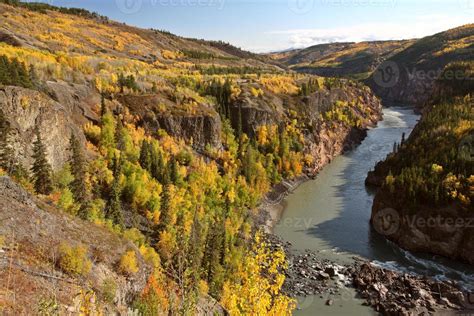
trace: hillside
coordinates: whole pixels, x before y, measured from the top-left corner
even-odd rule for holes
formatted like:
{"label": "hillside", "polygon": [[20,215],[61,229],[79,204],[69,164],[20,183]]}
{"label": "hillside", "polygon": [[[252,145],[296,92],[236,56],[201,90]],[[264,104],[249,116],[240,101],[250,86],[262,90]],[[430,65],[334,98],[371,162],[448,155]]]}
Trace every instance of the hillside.
{"label": "hillside", "polygon": [[[70,260],[81,273],[60,268],[72,280],[99,282],[93,249],[104,237],[127,243],[135,252],[120,252],[124,247],[112,245],[106,263],[120,272],[118,293],[122,286],[122,275],[128,281],[140,276],[140,286],[134,286],[126,301],[97,302],[97,309],[103,312],[120,310],[123,305],[145,315],[176,314],[197,314],[210,304],[219,308],[211,314],[229,313],[255,315],[288,315],[294,308],[294,300],[282,291],[287,263],[282,248],[269,246],[258,224],[262,216],[258,205],[272,187],[285,180],[315,174],[335,157],[363,139],[367,129],[381,120],[381,102],[365,85],[345,79],[326,78],[286,72],[264,59],[224,43],[180,38],[166,32],[134,28],[85,11],[30,4],[1,5],[0,39],[0,173],[8,175],[22,187],[2,200],[1,218],[10,217],[11,210],[18,209],[25,189],[34,194],[34,201],[14,224],[0,222],[1,234],[7,242],[21,235],[30,252],[39,252],[50,239],[53,253],[57,243],[66,238],[71,245],[81,244],[85,247],[63,250],[79,257]],[[20,291],[11,284],[6,300],[10,303],[29,301],[33,312],[43,305],[36,292]],[[62,231],[28,235],[28,218],[52,219]],[[86,287],[81,283],[56,302],[62,310],[71,305],[73,292],[90,291],[90,295],[103,295],[99,286]],[[26,271],[44,271],[43,264],[58,262],[49,260],[20,262]],[[143,275],[142,258],[151,262]]]}
{"label": "hillside", "polygon": [[379,96],[388,102],[411,104],[420,106],[427,102],[433,90],[433,84],[442,72],[445,66],[452,62],[472,60],[474,53],[474,24],[470,24],[453,29],[420,39],[406,49],[387,59],[385,63],[381,64],[378,68],[366,82],[374,91]]}
{"label": "hillside", "polygon": [[415,41],[413,40],[407,40],[405,41],[381,41],[354,43],[335,43],[316,45],[304,49],[292,50],[287,52],[270,54],[269,57],[283,64],[296,71],[323,76],[342,77],[347,77],[357,79],[364,79],[368,77],[378,65],[388,58],[408,47]]}
{"label": "hillside", "polygon": [[[370,173],[367,182],[381,186],[373,204],[372,223],[379,232],[409,250],[437,254],[474,264],[474,253],[473,244],[474,230],[471,224],[474,220],[473,204],[474,194],[474,169],[473,150],[474,128],[474,100],[468,95],[474,91],[472,83],[473,63],[455,63],[447,66],[435,84],[435,92],[426,106],[421,120],[409,138],[394,147],[394,152],[376,166],[375,171]],[[462,79],[447,80],[447,74],[455,69],[463,74]],[[395,224],[387,223],[390,217],[395,220]]]}
{"label": "hillside", "polygon": [[268,68],[268,64],[259,61],[262,57],[242,50],[225,43],[182,38],[165,31],[150,29],[141,29],[110,20],[91,13],[68,11],[64,13],[47,5],[27,4],[12,6],[4,4],[0,0],[0,9],[2,17],[0,24],[0,41],[17,47],[32,48],[53,52],[61,52],[71,58],[75,56],[94,58],[93,65],[99,64],[102,58],[113,58],[119,62],[126,58],[157,65],[170,65],[192,61],[196,64],[223,66],[245,66],[264,67]]}
{"label": "hillside", "polygon": [[[133,297],[142,291],[147,281],[147,277],[152,268],[153,262],[145,260],[142,254],[147,253],[145,248],[139,249],[132,242],[93,224],[79,220],[37,199],[6,177],[0,177],[0,214],[2,215],[0,253],[0,279],[4,280],[0,297],[2,314],[41,314],[79,312],[81,308],[87,308],[94,312],[97,305],[105,306],[109,312],[118,311],[125,312]],[[137,257],[137,272],[130,278],[117,267],[117,263],[127,251],[132,251]],[[70,251],[80,247],[85,250],[83,254],[66,251],[67,247]],[[88,300],[92,298],[91,293],[98,300],[92,304]]]}

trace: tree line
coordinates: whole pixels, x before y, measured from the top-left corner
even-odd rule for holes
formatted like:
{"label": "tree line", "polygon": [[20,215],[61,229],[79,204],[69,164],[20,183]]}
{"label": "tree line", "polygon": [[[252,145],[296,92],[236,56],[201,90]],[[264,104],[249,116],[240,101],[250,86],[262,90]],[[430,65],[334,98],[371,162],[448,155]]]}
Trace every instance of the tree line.
{"label": "tree line", "polygon": [[6,55],[0,55],[0,84],[5,85],[9,85],[20,86],[26,88],[32,88],[36,86],[38,82],[38,77],[34,65],[26,66],[25,63],[21,62],[16,58],[9,59]]}

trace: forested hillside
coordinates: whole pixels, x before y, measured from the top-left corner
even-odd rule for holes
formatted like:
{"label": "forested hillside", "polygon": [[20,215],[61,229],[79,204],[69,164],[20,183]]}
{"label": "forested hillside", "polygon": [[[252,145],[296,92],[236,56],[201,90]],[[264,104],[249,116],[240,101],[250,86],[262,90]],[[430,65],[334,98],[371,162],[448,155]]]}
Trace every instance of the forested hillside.
{"label": "forested hillside", "polygon": [[[368,182],[382,184],[374,203],[372,218],[375,227],[383,225],[384,212],[389,208],[394,209],[399,219],[400,229],[394,232],[390,231],[387,237],[396,241],[403,246],[411,250],[435,253],[473,263],[473,242],[474,232],[471,223],[474,216],[474,166],[473,151],[474,129],[474,101],[471,95],[474,91],[472,76],[474,67],[472,62],[449,64],[435,84],[435,91],[429,105],[426,106],[422,119],[408,139],[394,145],[394,152],[375,167],[375,172],[369,174]],[[431,225],[419,225],[418,219],[433,221]],[[456,78],[448,76],[455,69],[458,74]]]}
{"label": "forested hillside", "polygon": [[[64,9],[41,5],[2,1],[0,27],[0,172],[14,179],[24,189],[13,187],[6,178],[1,179],[9,189],[0,210],[6,214],[10,207],[9,200],[27,204],[37,221],[61,223],[62,236],[74,231],[64,244],[51,229],[29,235],[24,213],[10,226],[0,226],[1,244],[17,267],[22,267],[24,282],[37,282],[37,276],[46,275],[73,282],[77,287],[66,289],[72,297],[74,288],[85,293],[74,307],[70,296],[56,294],[65,286],[61,284],[49,292],[38,286],[35,291],[25,292],[8,282],[3,313],[30,314],[86,310],[113,312],[131,309],[147,315],[204,312],[257,315],[286,315],[294,308],[294,300],[282,292],[286,262],[282,249],[269,248],[257,222],[259,202],[272,187],[283,180],[317,172],[325,164],[364,136],[364,131],[380,119],[381,104],[368,88],[353,81],[288,73],[258,57],[224,43],[185,39],[162,31],[134,28],[82,10]],[[96,252],[97,243],[77,235],[78,226],[85,236],[110,236],[123,246]],[[117,276],[117,280],[100,277],[104,265]],[[31,259],[14,255],[22,252],[35,254]],[[15,229],[21,230],[21,241],[15,239]],[[30,304],[14,304],[19,297]],[[27,198],[23,189],[35,195]],[[50,252],[42,254],[47,244]],[[35,270],[35,275],[24,272]],[[94,297],[93,307],[88,302]]]}

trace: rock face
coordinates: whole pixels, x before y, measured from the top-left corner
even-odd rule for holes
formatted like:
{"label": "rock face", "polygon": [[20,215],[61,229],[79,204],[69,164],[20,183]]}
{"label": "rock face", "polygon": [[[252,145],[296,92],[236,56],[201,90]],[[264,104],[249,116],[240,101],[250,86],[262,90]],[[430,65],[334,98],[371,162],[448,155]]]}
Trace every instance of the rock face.
{"label": "rock face", "polygon": [[387,238],[395,242],[403,248],[416,252],[435,253],[456,260],[464,261],[474,265],[474,213],[453,206],[435,209],[421,205],[417,209],[416,214],[411,214],[396,203],[388,196],[377,194],[373,206],[371,220],[372,224],[376,230]]}
{"label": "rock face", "polygon": [[190,116],[185,115],[181,116],[163,115],[158,115],[155,121],[149,124],[155,127],[153,129],[164,129],[170,134],[177,138],[180,138],[189,141],[195,149],[202,150],[208,145],[215,147],[221,147],[221,121],[219,116],[216,112],[214,115]]}
{"label": "rock face", "polygon": [[73,120],[70,114],[72,108],[53,100],[44,94],[36,91],[17,87],[4,87],[0,89],[0,100],[1,108],[13,128],[12,139],[15,145],[15,151],[19,161],[28,169],[31,164],[32,144],[35,139],[34,132],[36,126],[38,126],[45,144],[49,161],[54,169],[60,168],[69,158],[68,148],[70,135],[73,133],[85,143],[85,140],[82,131]]}
{"label": "rock face", "polygon": [[[2,301],[8,303],[4,306],[13,306],[12,314],[36,314],[39,301],[55,295],[60,304],[70,304],[72,299],[82,290],[94,289],[100,299],[104,289],[103,285],[106,280],[113,280],[118,287],[112,294],[114,303],[109,302],[108,313],[113,314],[117,312],[126,313],[126,307],[144,287],[151,269],[143,260],[138,249],[131,243],[120,238],[106,229],[70,216],[38,201],[8,177],[0,177],[0,236],[5,238],[0,249],[0,280],[11,278],[15,283],[15,293],[3,296]],[[92,270],[82,278],[72,278],[57,268],[58,248],[61,243],[71,245],[87,245],[87,257],[92,261]],[[124,251],[135,250],[140,271],[129,277],[117,274],[116,265]],[[66,314],[65,305],[60,305],[60,314]],[[9,313],[9,309],[3,311]]]}
{"label": "rock face", "polygon": [[[238,130],[240,120],[243,132],[249,135],[254,135],[259,126],[275,124],[279,126],[290,119],[289,110],[295,110],[309,125],[313,125],[313,130],[306,133],[310,138],[317,137],[320,131],[314,124],[317,122],[320,115],[332,107],[337,101],[344,102],[359,102],[369,112],[365,113],[353,112],[357,117],[361,118],[364,123],[360,129],[364,129],[375,124],[381,119],[381,114],[382,106],[379,99],[366,87],[356,85],[349,81],[343,81],[344,88],[334,88],[330,90],[320,90],[308,96],[299,98],[284,96],[280,96],[268,93],[263,97],[256,98],[251,96],[249,92],[244,91],[231,105],[230,110],[230,116],[233,129]],[[318,138],[314,140],[310,139],[310,141],[318,142]]]}
{"label": "rock face", "polygon": [[[185,141],[197,150],[203,150],[208,144],[215,147],[221,147],[221,120],[217,112],[209,106],[202,104],[199,105],[199,110],[191,114],[184,111],[175,103],[170,101],[168,96],[161,95],[127,95],[117,97],[121,105],[127,108],[134,114],[140,117],[140,123],[149,133],[155,133],[160,129],[162,129],[172,136]],[[160,109],[159,104],[167,110]]]}

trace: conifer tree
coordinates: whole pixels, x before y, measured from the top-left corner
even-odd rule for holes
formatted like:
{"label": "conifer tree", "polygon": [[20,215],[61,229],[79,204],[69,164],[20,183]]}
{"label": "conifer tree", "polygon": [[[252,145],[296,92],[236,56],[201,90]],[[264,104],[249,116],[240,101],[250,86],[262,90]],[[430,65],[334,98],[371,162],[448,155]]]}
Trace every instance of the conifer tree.
{"label": "conifer tree", "polygon": [[32,157],[34,160],[33,166],[31,168],[35,191],[40,194],[49,195],[52,191],[53,187],[52,182],[52,168],[47,159],[46,149],[42,141],[40,132],[37,126],[35,132],[36,136],[36,140],[33,144],[33,153]]}
{"label": "conifer tree", "polygon": [[140,149],[139,163],[142,168],[150,172],[151,172],[152,162],[151,149],[151,145],[147,140],[143,140]]}
{"label": "conifer tree", "polygon": [[106,114],[108,110],[105,102],[105,95],[102,91],[101,96],[101,117],[102,117]]}
{"label": "conifer tree", "polygon": [[172,183],[175,184],[179,183],[180,179],[180,176],[178,170],[178,163],[175,156],[172,156],[170,160],[168,168],[169,174],[169,178]]}
{"label": "conifer tree", "polygon": [[115,135],[115,142],[117,146],[117,149],[121,151],[125,150],[125,142],[123,136],[123,124],[121,116],[119,115],[117,118],[116,122]]}
{"label": "conifer tree", "polygon": [[153,177],[161,183],[164,183],[164,177],[163,175],[165,172],[164,160],[161,151],[157,151],[159,152],[153,152],[153,154],[151,166],[151,173]]}
{"label": "conifer tree", "polygon": [[170,199],[171,199],[169,189],[170,191],[170,184],[166,184],[164,185],[163,186],[163,190],[161,194],[160,216],[160,230],[162,230],[166,228],[166,227],[170,222]]}
{"label": "conifer tree", "polygon": [[87,217],[87,209],[89,205],[90,199],[90,193],[87,186],[87,162],[84,153],[83,149],[79,141],[74,134],[71,134],[70,143],[70,150],[72,154],[70,160],[71,172],[74,177],[74,179],[71,184],[71,190],[73,194],[75,201],[81,205],[79,212],[79,216],[84,219],[88,218]]}

